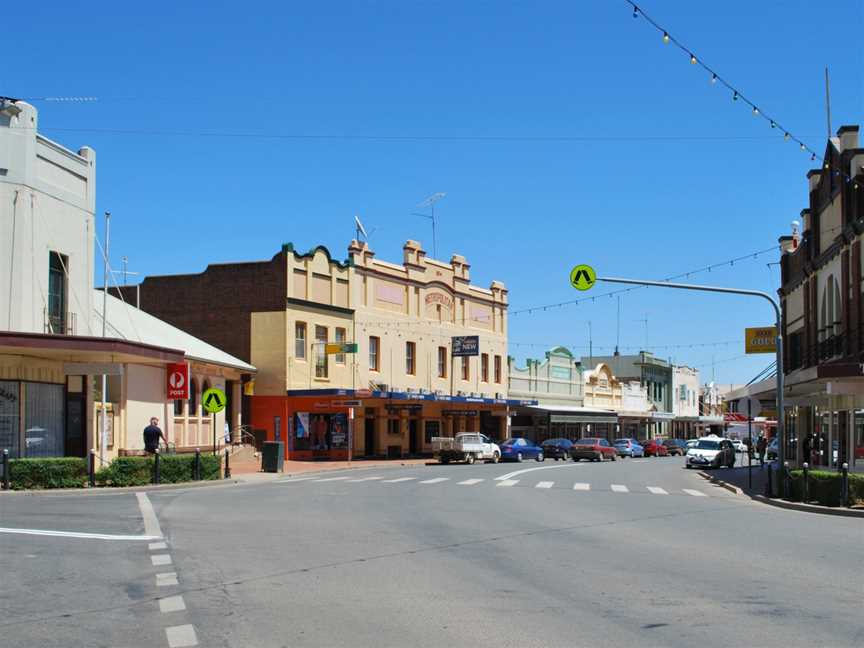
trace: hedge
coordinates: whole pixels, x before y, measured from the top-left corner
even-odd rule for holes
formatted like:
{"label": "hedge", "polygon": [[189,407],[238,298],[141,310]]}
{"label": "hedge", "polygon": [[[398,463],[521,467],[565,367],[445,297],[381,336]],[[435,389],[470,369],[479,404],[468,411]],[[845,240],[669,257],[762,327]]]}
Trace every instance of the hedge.
{"label": "hedge", "polygon": [[84,458],[64,457],[62,458],[26,458],[9,460],[10,486],[13,490],[33,489],[76,488],[86,486],[88,478],[87,462]]}
{"label": "hedge", "polygon": [[[841,506],[841,486],[842,474],[838,472],[817,470],[812,470],[808,472],[809,486],[809,501],[828,506]],[[864,474],[848,473],[848,479],[849,499],[851,504],[864,503]],[[803,500],[804,488],[804,481],[803,470],[791,470],[791,488],[790,499],[799,501]]]}
{"label": "hedge", "polygon": [[[97,485],[119,487],[146,485],[153,483],[154,457],[118,457],[108,466],[96,472]],[[177,483],[191,481],[193,477],[195,455],[161,455],[160,460],[160,483]],[[201,479],[206,480],[215,480],[221,477],[221,455],[201,454]]]}

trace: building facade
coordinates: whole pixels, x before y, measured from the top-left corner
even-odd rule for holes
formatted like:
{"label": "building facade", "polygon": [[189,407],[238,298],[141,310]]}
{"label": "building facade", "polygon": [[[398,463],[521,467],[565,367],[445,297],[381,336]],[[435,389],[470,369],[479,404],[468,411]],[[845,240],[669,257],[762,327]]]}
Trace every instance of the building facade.
{"label": "building facade", "polygon": [[672,437],[686,439],[698,437],[704,428],[700,421],[699,403],[700,389],[700,373],[698,369],[684,366],[673,366],[672,373],[672,406],[674,418],[672,424]]}

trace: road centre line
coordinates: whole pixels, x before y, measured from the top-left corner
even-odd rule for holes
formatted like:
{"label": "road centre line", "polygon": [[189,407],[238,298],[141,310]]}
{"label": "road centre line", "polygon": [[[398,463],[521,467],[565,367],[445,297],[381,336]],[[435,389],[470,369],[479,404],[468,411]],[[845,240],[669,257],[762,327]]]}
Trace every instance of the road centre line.
{"label": "road centre line", "polygon": [[398,483],[407,481],[411,481],[416,479],[416,477],[402,477],[404,478],[399,478],[387,480],[385,480],[381,483]]}
{"label": "road centre line", "polygon": [[434,484],[446,481],[449,481],[449,478],[435,478],[431,479],[418,482],[421,484]]}
{"label": "road centre line", "polygon": [[574,463],[569,463],[531,468],[516,471],[494,478],[495,480],[500,481],[506,480],[516,476],[535,471],[542,470],[568,468],[584,465],[578,462],[572,462]]}
{"label": "road centre line", "polygon": [[163,538],[163,534],[151,502],[148,497],[146,492],[137,492],[136,496],[143,520],[145,529],[145,534],[159,537],[155,539]]}
{"label": "road centre line", "polygon": [[327,482],[345,480],[349,479],[349,477],[347,476],[342,476],[338,477],[333,477],[315,480],[315,481],[320,482]]}
{"label": "road centre line", "polygon": [[369,477],[347,480],[351,483],[362,482],[377,480],[381,480],[384,478],[381,476],[371,476],[373,477]]}
{"label": "road centre line", "polygon": [[150,535],[124,535],[92,533],[50,530],[9,528],[0,527],[0,533],[30,535],[42,536],[75,538],[80,539],[93,539],[123,541],[152,541],[161,539],[161,535],[156,536]]}
{"label": "road centre line", "polygon": [[316,480],[318,477],[302,477],[298,478],[291,478],[276,480],[275,483],[282,484],[292,483],[305,481],[312,480]]}

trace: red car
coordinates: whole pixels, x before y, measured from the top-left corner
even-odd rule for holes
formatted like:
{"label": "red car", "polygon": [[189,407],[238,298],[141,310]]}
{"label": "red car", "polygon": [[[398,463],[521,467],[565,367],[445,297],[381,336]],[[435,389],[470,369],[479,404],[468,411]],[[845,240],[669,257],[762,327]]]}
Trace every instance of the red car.
{"label": "red car", "polygon": [[668,456],[668,449],[662,442],[662,440],[654,439],[642,441],[645,457],[654,456]]}
{"label": "red car", "polygon": [[600,438],[583,438],[573,444],[570,450],[570,454],[574,461],[578,461],[581,459],[587,459],[593,461],[605,461],[606,459],[617,460],[617,450],[606,439]]}

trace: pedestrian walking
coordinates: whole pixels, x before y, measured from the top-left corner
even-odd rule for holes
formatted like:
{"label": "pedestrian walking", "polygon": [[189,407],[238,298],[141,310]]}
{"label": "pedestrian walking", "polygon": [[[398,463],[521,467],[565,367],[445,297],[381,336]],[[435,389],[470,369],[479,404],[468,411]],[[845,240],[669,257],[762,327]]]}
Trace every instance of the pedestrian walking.
{"label": "pedestrian walking", "polygon": [[153,454],[159,449],[160,440],[167,446],[167,440],[162,431],[158,426],[159,420],[157,417],[151,417],[149,425],[144,429],[143,434],[144,446],[147,453]]}
{"label": "pedestrian walking", "polygon": [[749,461],[752,462],[754,452],[752,440],[749,436],[742,441],[746,447]]}
{"label": "pedestrian walking", "polygon": [[767,442],[764,435],[760,435],[756,445],[756,448],[760,463],[760,466],[764,466],[765,455],[767,447]]}

